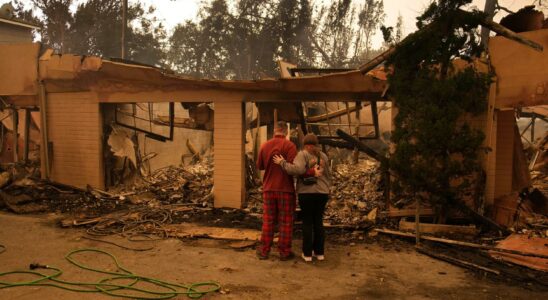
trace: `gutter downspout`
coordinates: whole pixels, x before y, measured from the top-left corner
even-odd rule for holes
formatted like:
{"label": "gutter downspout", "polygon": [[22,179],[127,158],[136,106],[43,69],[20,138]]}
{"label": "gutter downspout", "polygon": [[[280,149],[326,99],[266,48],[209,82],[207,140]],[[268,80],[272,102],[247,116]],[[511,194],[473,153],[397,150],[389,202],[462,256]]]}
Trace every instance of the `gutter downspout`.
{"label": "gutter downspout", "polygon": [[46,109],[47,101],[47,96],[45,87],[44,83],[40,80],[39,87],[39,99],[41,122],[41,142],[42,144],[41,149],[42,153],[42,157],[44,161],[44,169],[41,175],[42,179],[49,179],[50,175],[50,158],[48,134],[47,121],[47,113]]}

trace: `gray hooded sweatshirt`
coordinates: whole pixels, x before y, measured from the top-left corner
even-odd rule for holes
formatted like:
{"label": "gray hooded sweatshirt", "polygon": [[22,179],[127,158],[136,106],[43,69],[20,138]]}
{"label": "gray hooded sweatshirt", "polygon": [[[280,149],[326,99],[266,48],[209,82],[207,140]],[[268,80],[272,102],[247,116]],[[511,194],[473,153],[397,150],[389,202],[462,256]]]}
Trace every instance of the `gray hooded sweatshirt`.
{"label": "gray hooded sweatshirt", "polygon": [[320,151],[320,158],[323,162],[323,175],[317,178],[317,183],[312,185],[305,185],[302,180],[301,175],[305,173],[307,168],[306,166],[308,161],[308,167],[311,168],[316,165],[318,158],[317,156],[312,154],[305,150],[301,150],[294,159],[292,164],[284,160],[280,166],[290,175],[297,176],[297,181],[296,190],[297,194],[306,194],[315,193],[328,194],[330,193],[331,179],[331,174],[327,163],[328,159],[326,154]]}

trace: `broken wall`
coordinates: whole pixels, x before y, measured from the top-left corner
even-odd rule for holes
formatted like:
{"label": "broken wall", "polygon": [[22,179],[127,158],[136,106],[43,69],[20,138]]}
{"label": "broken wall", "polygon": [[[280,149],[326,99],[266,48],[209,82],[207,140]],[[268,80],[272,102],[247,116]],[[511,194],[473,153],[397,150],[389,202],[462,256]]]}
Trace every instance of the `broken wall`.
{"label": "broken wall", "polygon": [[[0,120],[2,120],[0,124],[0,163],[10,163],[14,161],[14,147],[12,110],[7,109],[0,112]],[[41,140],[39,125],[36,121],[36,116],[39,121],[39,112],[33,111],[35,112],[30,112],[31,119],[29,121],[29,160],[38,160]],[[18,159],[19,161],[24,159],[24,147],[25,133],[24,129],[26,120],[26,113],[25,109],[18,109],[18,124],[17,128],[18,136]]]}
{"label": "broken wall", "polygon": [[[126,112],[133,110],[133,104],[105,104],[101,107],[105,115],[104,126],[113,127],[117,130],[122,130],[129,138],[135,134],[138,142],[139,156],[142,158],[147,158],[143,163],[144,171],[149,172],[172,165],[177,166],[191,163],[193,159],[193,154],[189,147],[188,142],[198,152],[202,154],[208,153],[211,149],[213,133],[210,131],[179,127],[184,125],[181,120],[187,120],[189,117],[189,111],[183,108],[179,103],[175,103],[174,107],[175,117],[175,126],[173,132],[173,141],[160,141],[149,137],[143,132],[135,131],[131,129],[115,124],[115,114],[114,112],[116,108]],[[122,123],[137,127],[163,136],[168,137],[170,133],[170,129],[168,123],[164,123],[163,120],[169,120],[169,103],[155,103],[153,107],[153,112],[148,112],[148,103],[137,103],[135,111],[137,118],[144,119],[151,119],[156,122],[147,122],[140,120],[135,121],[133,117],[126,114],[118,114],[118,121]],[[105,151],[112,151],[109,145]],[[105,132],[109,132],[110,128],[105,128]]]}
{"label": "broken wall", "polygon": [[93,93],[87,92],[77,93],[48,93],[47,98],[47,125],[49,145],[51,171],[50,176],[51,180],[78,187],[85,188],[88,184],[96,188],[104,189],[104,181],[102,141],[103,130],[102,125],[102,117],[98,101]]}

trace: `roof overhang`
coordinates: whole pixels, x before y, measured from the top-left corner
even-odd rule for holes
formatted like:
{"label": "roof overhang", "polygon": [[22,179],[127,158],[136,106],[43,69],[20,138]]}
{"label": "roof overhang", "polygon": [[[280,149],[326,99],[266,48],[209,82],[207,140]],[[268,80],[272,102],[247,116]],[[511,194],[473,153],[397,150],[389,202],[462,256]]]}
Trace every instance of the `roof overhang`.
{"label": "roof overhang", "polygon": [[46,85],[47,92],[90,91],[97,93],[100,102],[200,102],[226,101],[228,102],[295,101],[353,101],[357,100],[374,101],[380,100],[386,85],[386,81],[370,75],[363,75],[358,71],[300,78],[287,78],[252,80],[223,80],[201,79],[178,75],[154,67],[110,61],[96,57],[88,57],[73,55],[54,55],[52,51],[47,51],[40,59],[40,78]]}
{"label": "roof overhang", "polygon": [[1,18],[0,16],[0,22],[12,25],[26,28],[30,29],[34,29],[36,30],[40,28],[39,26],[25,22],[22,22],[18,20],[9,19]]}

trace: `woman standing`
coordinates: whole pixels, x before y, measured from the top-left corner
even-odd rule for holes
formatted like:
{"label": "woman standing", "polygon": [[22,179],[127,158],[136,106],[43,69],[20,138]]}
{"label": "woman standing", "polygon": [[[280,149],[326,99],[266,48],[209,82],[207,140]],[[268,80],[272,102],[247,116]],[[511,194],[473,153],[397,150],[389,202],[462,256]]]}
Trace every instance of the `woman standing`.
{"label": "woman standing", "polygon": [[325,235],[323,225],[323,217],[326,205],[329,197],[331,182],[331,175],[327,163],[328,159],[327,155],[318,149],[318,138],[313,134],[307,134],[303,139],[304,149],[299,152],[292,163],[286,162],[280,154],[273,157],[274,163],[279,164],[288,174],[297,176],[297,182],[296,191],[298,195],[298,201],[302,212],[303,224],[303,235],[302,258],[307,262],[311,262],[313,256],[320,260],[325,260],[324,251]]}

